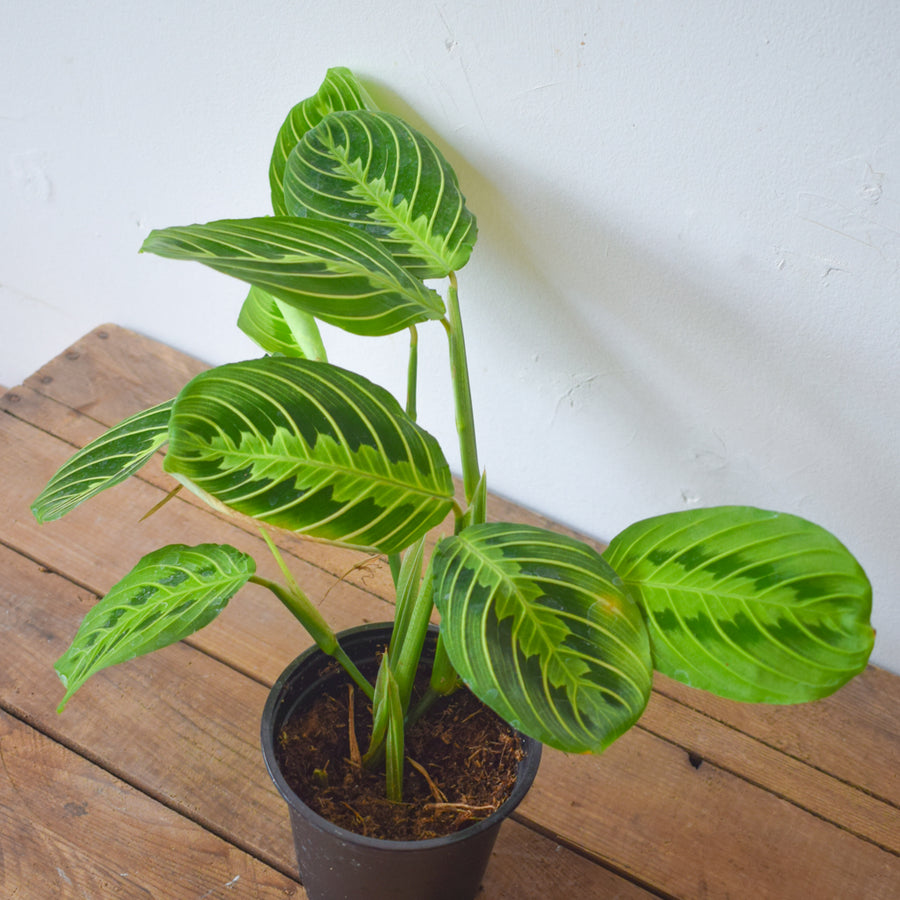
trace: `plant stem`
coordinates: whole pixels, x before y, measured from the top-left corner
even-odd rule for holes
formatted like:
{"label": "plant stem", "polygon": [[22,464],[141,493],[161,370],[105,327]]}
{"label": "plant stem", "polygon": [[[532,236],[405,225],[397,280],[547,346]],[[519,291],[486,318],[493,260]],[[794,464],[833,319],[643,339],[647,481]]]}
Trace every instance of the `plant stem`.
{"label": "plant stem", "polygon": [[337,660],[370,700],[374,695],[374,689],[340,645],[335,634],[320,613],[305,594],[297,587],[288,588],[261,576],[253,575],[248,581],[269,589],[276,596],[309,633],[321,651]]}
{"label": "plant stem", "polygon": [[417,417],[417,374],[418,352],[418,336],[416,326],[409,326],[410,336],[409,358],[408,362],[407,381],[407,396],[406,411],[410,418],[415,421]]}
{"label": "plant stem", "polygon": [[457,281],[455,272],[450,272],[447,299],[449,320],[442,320],[449,339],[450,362],[456,414],[456,424],[458,436],[465,493],[467,502],[471,502],[480,478],[469,375],[461,315],[459,306]]}
{"label": "plant stem", "polygon": [[419,583],[418,573],[416,573],[417,590],[399,642],[399,647],[392,660],[393,670],[397,683],[399,700],[404,713],[408,707],[433,608],[433,573],[430,565],[423,580]]}
{"label": "plant stem", "polygon": [[390,571],[395,589],[396,590],[398,586],[402,562],[401,554],[397,553],[394,553],[387,556]]}
{"label": "plant stem", "polygon": [[298,346],[308,359],[325,362],[327,361],[327,355],[316,320],[312,315],[301,311],[280,300],[273,298]]}
{"label": "plant stem", "polygon": [[430,680],[430,690],[439,696],[446,696],[457,690],[460,685],[460,679],[447,654],[443,636],[439,632]]}
{"label": "plant stem", "polygon": [[[450,357],[451,377],[454,393],[457,429],[465,495],[470,508],[469,518],[484,521],[484,492],[478,460],[474,415],[464,335],[458,296],[458,286],[455,272],[450,271],[447,297],[448,319],[442,320],[448,336]],[[428,690],[412,714],[412,720],[418,719],[440,696],[448,695],[458,688],[460,680],[446,652],[443,636],[439,634]],[[466,521],[466,516],[460,513],[457,506],[455,533],[467,524],[476,524],[476,521]],[[478,497],[478,502],[471,506]]]}

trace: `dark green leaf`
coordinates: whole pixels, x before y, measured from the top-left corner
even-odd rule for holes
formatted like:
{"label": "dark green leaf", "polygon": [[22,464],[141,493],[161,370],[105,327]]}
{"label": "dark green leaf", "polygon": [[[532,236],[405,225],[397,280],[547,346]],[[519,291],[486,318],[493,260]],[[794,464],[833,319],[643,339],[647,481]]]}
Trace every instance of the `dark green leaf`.
{"label": "dark green leaf", "polygon": [[389,553],[404,549],[444,518],[452,506],[453,484],[445,458],[434,438],[414,423],[389,393],[357,374],[323,363],[277,356],[222,366],[200,374],[185,387],[174,404],[165,469],[208,501],[267,523],[322,540]]}
{"label": "dark green leaf", "polygon": [[569,752],[598,752],[630,728],[638,719],[649,698],[652,672],[647,634],[638,608],[623,591],[618,578],[597,552],[579,541],[530,526],[506,524],[474,525],[439,543],[434,556],[434,600],[442,616],[441,631],[452,665],[475,694],[515,727],[547,744]]}
{"label": "dark green leaf", "polygon": [[442,277],[466,264],[475,242],[477,229],[474,215],[467,209],[453,169],[431,141],[395,115],[359,110],[333,113],[303,137],[289,156],[284,179],[286,207],[292,215],[327,219],[364,229],[386,246],[399,264],[419,278]]}
{"label": "dark green leaf", "polygon": [[58,519],[88,499],[121,482],[140,469],[167,440],[168,424],[173,401],[169,400],[125,419],[91,442],[71,457],[55,474],[32,504],[31,509],[37,521],[42,523]]}
{"label": "dark green leaf", "polygon": [[271,159],[269,174],[272,196],[273,209],[276,215],[286,215],[287,211],[284,201],[284,172],[287,159],[293,149],[306,132],[315,126],[329,113],[340,110],[375,109],[375,105],[362,86],[350,70],[343,67],[336,67],[328,70],[324,81],[316,93],[293,107],[279,131]]}
{"label": "dark green leaf", "polygon": [[152,231],[141,249],[169,258],[195,261],[259,287],[293,307],[356,334],[377,336],[390,334],[427,319],[440,319],[445,310],[440,296],[401,268],[377,241],[364,232],[337,223],[279,217],[232,220]]}

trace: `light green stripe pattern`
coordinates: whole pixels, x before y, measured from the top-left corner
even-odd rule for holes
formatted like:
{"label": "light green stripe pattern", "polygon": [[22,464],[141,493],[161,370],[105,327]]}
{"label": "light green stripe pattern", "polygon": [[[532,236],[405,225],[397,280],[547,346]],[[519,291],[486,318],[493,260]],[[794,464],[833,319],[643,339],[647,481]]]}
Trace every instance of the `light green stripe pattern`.
{"label": "light green stripe pattern", "polygon": [[467,208],[453,169],[433,143],[398,117],[386,113],[359,110],[332,113],[302,138],[289,157],[284,179],[285,201],[289,214],[326,219],[366,230],[388,248],[398,264],[419,278],[441,278],[465,265],[476,240],[477,229],[475,217]]}
{"label": "light green stripe pattern", "polygon": [[278,215],[287,215],[284,199],[284,173],[287,160],[292,150],[309,129],[314,127],[327,115],[334,111],[364,109],[375,109],[375,105],[362,86],[350,70],[343,67],[333,67],[328,70],[321,86],[315,94],[295,105],[290,111],[278,133],[270,163],[269,175],[274,212]]}
{"label": "light green stripe pattern", "polygon": [[449,467],[435,439],[412,421],[388,392],[355,373],[322,362],[271,357],[222,366],[197,376],[178,394],[173,411],[165,469],[208,501],[266,523],[333,543],[393,554],[410,545],[446,516],[452,505],[453,485]]}
{"label": "light green stripe pattern", "polygon": [[300,339],[310,326],[306,320],[291,323],[285,313],[285,310],[308,319],[308,315],[284,304],[261,288],[253,286],[243,304],[237,321],[238,327],[269,354],[305,358],[315,358],[308,348],[301,345]]}
{"label": "light green stripe pattern", "polygon": [[255,561],[230,545],[203,544],[192,547],[175,543],[149,553],[86,614],[71,645],[54,666],[67,691],[59,707],[60,711],[79,687],[92,675],[106,667],[143,655],[181,640],[211,622],[255,572]]}
{"label": "light green stripe pattern", "polygon": [[141,249],[167,258],[196,261],[268,291],[273,296],[312,315],[358,335],[383,336],[430,319],[440,319],[446,310],[439,294],[402,269],[377,241],[362,231],[336,223],[284,217],[265,217],[239,220],[223,220],[204,224],[154,230],[146,239]]}
{"label": "light green stripe pattern", "polygon": [[650,633],[655,668],[672,678],[729,698],[752,702],[797,703],[828,695],[865,668],[875,637],[870,624],[871,588],[865,573],[847,549],[825,529],[796,516],[748,507],[729,506],[676,512],[635,523],[613,539],[604,555],[644,611]]}
{"label": "light green stripe pattern", "polygon": [[100,492],[121,482],[140,469],[167,440],[168,424],[173,401],[169,400],[125,419],[77,452],[58,470],[32,504],[31,511],[40,524],[58,519]]}
{"label": "light green stripe pattern", "polygon": [[531,526],[496,523],[471,526],[440,542],[434,554],[434,598],[442,617],[442,633],[451,662],[471,691],[518,729],[546,744],[568,752],[599,752],[636,723],[649,698],[652,673],[648,640],[639,610],[624,592],[614,572],[591,547],[570,538]]}

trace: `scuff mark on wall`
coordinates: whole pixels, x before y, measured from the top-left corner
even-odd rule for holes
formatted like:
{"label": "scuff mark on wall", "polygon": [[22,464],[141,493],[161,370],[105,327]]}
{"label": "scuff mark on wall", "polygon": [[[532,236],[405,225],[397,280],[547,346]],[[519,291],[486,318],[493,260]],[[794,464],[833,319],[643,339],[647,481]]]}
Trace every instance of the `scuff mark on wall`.
{"label": "scuff mark on wall", "polygon": [[797,213],[800,218],[827,229],[835,233],[876,250],[885,259],[900,260],[900,231],[881,224],[869,217],[858,212],[831,198],[812,193],[802,192],[798,195]]}
{"label": "scuff mark on wall", "polygon": [[47,202],[51,200],[53,195],[53,186],[47,171],[47,154],[42,151],[29,151],[22,153],[14,154],[9,157],[9,169],[13,186],[19,193],[29,199],[42,202]]}

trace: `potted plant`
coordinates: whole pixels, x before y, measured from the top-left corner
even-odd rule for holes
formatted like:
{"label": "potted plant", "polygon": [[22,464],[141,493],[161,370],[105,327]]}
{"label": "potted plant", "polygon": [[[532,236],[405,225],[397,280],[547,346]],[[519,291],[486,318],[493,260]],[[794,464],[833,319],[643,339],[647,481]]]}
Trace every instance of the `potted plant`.
{"label": "potted plant", "polygon": [[[358,836],[302,809],[283,771],[288,721],[316,699],[346,691],[352,763],[359,772],[379,771],[389,804],[400,804],[411,768],[425,768],[404,750],[413,729],[455,697],[472,697],[515,729],[513,773],[523,771],[518,789],[494,805],[507,814],[530,783],[542,743],[569,752],[599,752],[635,724],[648,701],[654,669],[690,685],[742,702],[797,703],[827,696],[864,669],[873,645],[870,584],[855,558],[827,531],[793,515],[735,506],[680,511],[635,523],[616,536],[602,554],[576,539],[526,524],[486,522],[486,479],[478,460],[456,272],[466,264],[476,241],[476,223],[449,163],[429,139],[394,114],[379,111],[351,71],[335,68],[315,94],[292,108],[278,135],[270,167],[273,215],[152,231],[141,249],[171,258],[198,261],[251,285],[237,323],[267,354],[260,358],[219,366],[197,375],[176,397],[121,422],[72,457],[51,480],[31,507],[38,521],[53,520],[136,471],[165,445],[164,470],[214,507],[258,526],[284,575],[280,583],[261,577],[251,557],[227,545],[168,545],[144,557],[89,613],[56,669],[66,689],[60,708],[94,672],[187,637],[213,619],[247,581],[265,586],[307,628],[317,647],[290,666],[274,687],[264,718],[263,743],[271,773],[291,806],[300,868],[311,897],[354,896],[347,884],[318,887],[312,857],[341,874],[395,849],[408,861],[398,882],[367,868],[365,896],[470,896],[477,888],[495,831],[496,813],[451,835],[417,842],[427,851],[449,844],[452,868],[470,872],[467,887],[415,886],[415,868],[434,881],[437,862],[410,863],[417,841]],[[358,631],[337,636],[290,572],[271,535],[273,528],[386,556],[396,588],[395,618],[374,640]],[[459,499],[442,448],[416,421],[417,328],[432,323],[446,331],[463,486]],[[410,332],[408,382],[404,404],[360,374],[327,363],[317,319],[364,337]],[[478,864],[459,862],[465,836],[476,835]],[[327,764],[314,767],[311,781],[325,794],[330,777]],[[447,519],[453,530],[432,544],[427,536]],[[424,771],[429,791],[441,797],[440,777]],[[300,819],[313,821],[317,834],[308,836]],[[322,850],[323,833],[340,847]]]}

